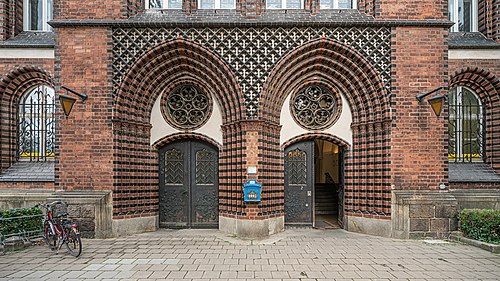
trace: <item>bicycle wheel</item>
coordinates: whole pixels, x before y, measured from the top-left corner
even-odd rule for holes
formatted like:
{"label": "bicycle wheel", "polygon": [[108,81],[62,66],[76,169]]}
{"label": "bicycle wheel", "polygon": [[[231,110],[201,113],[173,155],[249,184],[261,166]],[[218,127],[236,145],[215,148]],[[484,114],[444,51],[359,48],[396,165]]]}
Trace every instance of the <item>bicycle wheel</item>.
{"label": "bicycle wheel", "polygon": [[72,256],[77,257],[81,254],[82,250],[82,245],[80,235],[76,233],[75,229],[71,228],[67,230],[68,234],[65,242],[67,247],[68,251]]}
{"label": "bicycle wheel", "polygon": [[52,230],[48,221],[45,221],[44,223],[44,227],[43,232],[44,230],[43,237],[43,238],[48,247],[52,250],[55,250],[57,247],[57,238],[52,232]]}

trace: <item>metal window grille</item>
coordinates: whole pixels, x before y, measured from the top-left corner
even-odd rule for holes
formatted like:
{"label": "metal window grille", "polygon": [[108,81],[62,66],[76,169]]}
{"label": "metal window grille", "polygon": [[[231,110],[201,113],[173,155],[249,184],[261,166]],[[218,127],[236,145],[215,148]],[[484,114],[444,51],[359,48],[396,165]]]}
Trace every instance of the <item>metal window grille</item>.
{"label": "metal window grille", "polygon": [[18,154],[17,156],[19,160],[34,161],[44,161],[51,159],[55,156],[54,151],[55,146],[54,142],[55,122],[55,104],[54,91],[52,88],[42,85],[31,89],[23,96],[19,105],[18,124]]}
{"label": "metal window grille", "polygon": [[458,87],[450,91],[449,107],[448,146],[448,157],[450,161],[459,162],[465,162],[482,161],[484,156],[484,125],[483,111],[480,100],[472,91],[464,87]]}

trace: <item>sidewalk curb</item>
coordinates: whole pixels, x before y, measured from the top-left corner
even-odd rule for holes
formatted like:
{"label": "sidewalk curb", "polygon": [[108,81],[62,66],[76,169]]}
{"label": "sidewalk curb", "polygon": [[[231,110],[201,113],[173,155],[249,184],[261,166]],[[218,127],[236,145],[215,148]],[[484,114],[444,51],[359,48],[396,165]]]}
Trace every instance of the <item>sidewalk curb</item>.
{"label": "sidewalk curb", "polygon": [[462,243],[477,247],[493,253],[500,253],[500,245],[488,243],[468,238],[461,236],[461,234],[451,234],[449,239],[455,241],[462,242]]}

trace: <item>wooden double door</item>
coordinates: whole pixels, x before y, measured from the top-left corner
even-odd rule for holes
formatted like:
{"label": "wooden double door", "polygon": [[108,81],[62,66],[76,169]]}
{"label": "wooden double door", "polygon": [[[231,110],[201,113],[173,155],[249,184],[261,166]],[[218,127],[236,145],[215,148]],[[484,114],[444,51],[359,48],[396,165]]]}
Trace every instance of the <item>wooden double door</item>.
{"label": "wooden double door", "polygon": [[159,150],[159,164],[160,169],[159,173],[160,187],[159,193],[160,199],[159,218],[160,216],[160,227],[177,228],[218,228],[218,151],[216,147],[204,142],[191,140],[186,140],[169,144]]}

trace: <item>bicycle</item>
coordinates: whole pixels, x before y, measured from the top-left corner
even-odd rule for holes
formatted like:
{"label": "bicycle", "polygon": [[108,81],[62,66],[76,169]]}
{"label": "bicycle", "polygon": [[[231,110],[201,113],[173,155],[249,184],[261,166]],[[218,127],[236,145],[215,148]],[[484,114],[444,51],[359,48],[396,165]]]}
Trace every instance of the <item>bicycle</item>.
{"label": "bicycle", "polygon": [[52,251],[57,250],[57,254],[64,243],[66,246],[68,251],[72,256],[77,257],[82,253],[82,245],[80,235],[77,224],[72,222],[67,218],[69,214],[67,212],[67,204],[61,201],[55,201],[48,204],[37,204],[36,207],[41,207],[46,210],[45,219],[44,219],[42,236],[46,243]]}

